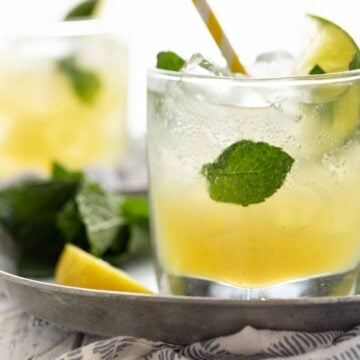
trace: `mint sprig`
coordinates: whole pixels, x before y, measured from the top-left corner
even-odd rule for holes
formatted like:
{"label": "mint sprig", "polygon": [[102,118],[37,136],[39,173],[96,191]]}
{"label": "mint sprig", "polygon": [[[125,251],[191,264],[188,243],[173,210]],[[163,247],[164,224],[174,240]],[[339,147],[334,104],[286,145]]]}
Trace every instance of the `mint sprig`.
{"label": "mint sprig", "polygon": [[117,201],[104,191],[98,183],[92,182],[85,182],[81,187],[76,197],[76,202],[80,217],[85,227],[88,241],[90,248],[90,252],[97,257],[102,257],[111,246],[124,220],[119,216],[117,206]]}
{"label": "mint sprig", "polygon": [[156,67],[160,69],[174,71],[178,71],[184,66],[185,62],[185,60],[175,53],[170,51],[166,51],[168,52],[159,52],[157,55],[157,62]]}
{"label": "mint sprig", "polygon": [[263,142],[255,142],[248,140],[241,140],[226,148],[214,162],[203,165],[201,172],[206,178],[208,183],[208,191],[211,199],[220,202],[239,204],[243,206],[260,203],[274,194],[283,184],[293,164],[294,159],[280,148]]}
{"label": "mint sprig", "polygon": [[80,101],[86,104],[93,104],[97,99],[99,95],[101,88],[101,83],[99,78],[97,74],[90,70],[86,69],[79,65],[74,56],[70,56],[62,59],[58,62],[58,67],[62,72],[68,79],[75,93],[78,97]]}
{"label": "mint sprig", "polygon": [[42,277],[51,276],[59,256],[65,244],[70,242],[95,255],[118,265],[129,257],[146,253],[149,249],[149,218],[147,200],[142,198],[123,198],[105,191],[99,184],[89,180],[81,171],[70,171],[59,164],[55,163],[51,179],[31,179],[0,190],[0,223],[9,233],[16,243],[18,252],[18,274],[28,277]]}
{"label": "mint sprig", "polygon": [[[76,60],[75,56],[68,56],[57,62],[58,68],[68,79],[75,93],[81,102],[88,105],[94,104],[97,99],[101,89],[101,82],[98,75],[94,72],[81,66]],[[64,21],[84,20],[93,18],[101,0],[85,0],[70,10],[68,14],[64,17]]]}
{"label": "mint sprig", "polygon": [[309,73],[309,75],[317,75],[326,74],[326,73],[317,63],[311,70]]}
{"label": "mint sprig", "polygon": [[349,70],[355,70],[360,69],[360,52],[357,52],[353,57],[349,65]]}
{"label": "mint sprig", "polygon": [[77,5],[72,9],[71,9],[65,17],[64,20],[68,21],[77,20],[81,20],[87,18],[93,17],[95,13],[95,11],[100,2],[99,0],[86,0]]}

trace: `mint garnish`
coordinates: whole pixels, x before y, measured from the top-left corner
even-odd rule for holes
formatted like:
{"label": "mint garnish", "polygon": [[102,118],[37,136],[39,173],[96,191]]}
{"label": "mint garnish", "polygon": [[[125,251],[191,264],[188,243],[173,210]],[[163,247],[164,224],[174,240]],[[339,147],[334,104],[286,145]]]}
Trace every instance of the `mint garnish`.
{"label": "mint garnish", "polygon": [[69,11],[67,15],[65,16],[64,20],[68,21],[69,20],[81,20],[87,18],[93,17],[94,14],[97,7],[99,3],[99,0],[87,0],[82,2]]}
{"label": "mint garnish", "polygon": [[[97,74],[91,70],[85,69],[77,63],[75,57],[70,56],[62,59],[57,63],[58,67],[68,78],[72,86],[75,93],[81,102],[88,104],[92,104],[95,102],[101,88],[101,83]],[[88,19],[93,17],[98,6],[101,0],[86,0],[74,7],[64,18],[65,21],[82,20]]]}
{"label": "mint garnish", "polygon": [[74,91],[80,100],[84,103],[89,104],[93,104],[96,100],[99,94],[101,87],[101,83],[96,73],[90,70],[86,69],[79,65],[74,57],[70,56],[62,59],[58,62],[58,66],[65,76],[66,75],[71,84]]}
{"label": "mint garnish", "polygon": [[208,181],[208,190],[211,199],[221,202],[239,204],[246,206],[262,202],[267,198],[273,195],[283,184],[288,173],[292,166],[294,159],[280,148],[263,142],[255,142],[248,140],[241,140],[226,148],[214,162],[203,166],[201,171]]}
{"label": "mint garnish", "polygon": [[157,63],[156,67],[160,69],[174,71],[178,71],[182,68],[185,63],[185,60],[175,53],[170,51],[166,52],[159,52],[157,55]]}
{"label": "mint garnish", "polygon": [[349,65],[349,70],[355,70],[360,69],[360,52],[357,52],[353,57]]}
{"label": "mint garnish", "polygon": [[90,247],[90,252],[94,255],[100,257],[110,248],[118,232],[123,221],[118,214],[117,203],[101,187],[98,183],[93,182],[83,183],[76,197],[76,202],[80,216],[85,226],[87,236]]}
{"label": "mint garnish", "polygon": [[309,73],[309,75],[317,75],[326,74],[326,73],[320,66],[316,64]]}
{"label": "mint garnish", "polygon": [[53,181],[54,180],[68,180],[81,181],[85,180],[85,176],[83,172],[78,170],[73,171],[66,168],[59,163],[55,161],[52,165],[52,169],[51,173]]}
{"label": "mint garnish", "polygon": [[51,276],[59,256],[65,244],[70,242],[93,254],[109,261],[117,265],[132,256],[142,254],[149,250],[149,217],[147,200],[143,198],[121,198],[104,190],[99,184],[89,180],[84,173],[77,171],[70,171],[59,164],[54,164],[51,178],[46,180],[40,179],[30,179],[0,190],[0,225],[6,229],[15,241],[18,252],[17,270],[20,275],[31,277],[42,277]]}

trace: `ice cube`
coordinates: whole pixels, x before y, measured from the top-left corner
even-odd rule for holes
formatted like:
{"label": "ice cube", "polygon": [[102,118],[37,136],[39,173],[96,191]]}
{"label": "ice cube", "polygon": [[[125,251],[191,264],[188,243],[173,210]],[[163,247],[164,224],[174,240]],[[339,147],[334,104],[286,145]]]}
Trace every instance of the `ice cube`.
{"label": "ice cube", "polygon": [[268,52],[260,54],[257,56],[254,64],[248,67],[249,74],[254,77],[263,77],[267,78],[272,77],[281,77],[290,76],[293,68],[295,58],[289,53],[285,51],[281,50],[276,51]]}
{"label": "ice cube", "polygon": [[191,57],[182,69],[182,72],[186,73],[202,75],[228,76],[232,73],[225,67],[220,66],[212,62],[199,53],[198,53],[191,56]]}
{"label": "ice cube", "polygon": [[258,55],[255,62],[264,62],[269,63],[283,61],[293,61],[293,56],[289,53],[283,50],[279,50],[275,51],[262,53]]}
{"label": "ice cube", "polygon": [[[268,102],[257,89],[250,87],[237,86],[224,82],[219,82],[215,83],[208,83],[206,87],[196,84],[187,84],[186,86],[196,99],[201,101],[210,103],[234,106],[259,107],[264,107],[269,106]],[[200,54],[194,54],[182,69],[182,72],[189,74],[206,75],[211,75],[219,77],[235,76],[241,78],[246,78],[246,76],[242,74],[232,74],[230,70],[226,67],[221,66],[212,62]]]}

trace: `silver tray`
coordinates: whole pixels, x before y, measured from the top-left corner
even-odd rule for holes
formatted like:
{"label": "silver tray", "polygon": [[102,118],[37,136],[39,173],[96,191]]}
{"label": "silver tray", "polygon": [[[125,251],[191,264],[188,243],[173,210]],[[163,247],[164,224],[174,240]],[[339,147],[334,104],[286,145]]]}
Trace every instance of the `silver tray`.
{"label": "silver tray", "polygon": [[[153,296],[105,291],[98,291],[67,287],[20,277],[14,274],[13,249],[8,241],[1,236],[0,247],[0,285],[13,301],[34,315],[76,330],[104,336],[127,335],[177,343],[187,343],[216,336],[225,335],[239,330],[248,325],[260,328],[305,331],[346,330],[360,323],[360,296],[299,299],[295,300],[230,300],[209,298],[166,296]],[[154,274],[150,261],[131,265],[127,270],[146,285],[154,288],[155,284]]]}

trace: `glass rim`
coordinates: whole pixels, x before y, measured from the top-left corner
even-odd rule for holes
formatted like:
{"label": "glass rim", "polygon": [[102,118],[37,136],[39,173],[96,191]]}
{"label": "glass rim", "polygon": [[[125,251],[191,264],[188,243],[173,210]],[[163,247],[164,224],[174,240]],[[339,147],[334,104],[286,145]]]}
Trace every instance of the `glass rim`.
{"label": "glass rim", "polygon": [[243,77],[232,75],[234,76],[219,76],[203,74],[193,74],[166,70],[154,68],[147,68],[147,76],[164,80],[182,81],[186,82],[199,83],[211,81],[232,84],[238,86],[256,87],[283,86],[298,86],[315,85],[338,84],[360,80],[360,69],[333,73],[314,75],[291,76],[281,77]]}

